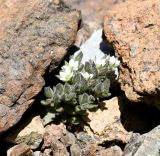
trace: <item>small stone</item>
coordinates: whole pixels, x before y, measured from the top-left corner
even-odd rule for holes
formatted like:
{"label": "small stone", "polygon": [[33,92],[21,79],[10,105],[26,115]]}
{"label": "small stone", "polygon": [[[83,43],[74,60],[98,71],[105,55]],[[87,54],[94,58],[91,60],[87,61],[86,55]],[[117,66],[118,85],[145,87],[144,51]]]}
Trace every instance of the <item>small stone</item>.
{"label": "small stone", "polygon": [[82,151],[82,155],[85,156],[95,156],[96,154],[97,146],[99,145],[95,144],[87,144],[86,146]]}
{"label": "small stone", "polygon": [[31,149],[28,145],[24,144],[20,144],[15,146],[14,146],[7,151],[7,156],[34,156],[32,155],[33,153]]}
{"label": "small stone", "polygon": [[54,156],[69,156],[69,154],[67,150],[67,149],[64,144],[59,141],[55,142],[57,143],[53,143],[51,148]]}
{"label": "small stone", "polygon": [[55,143],[65,135],[66,135],[67,131],[65,126],[62,124],[58,125],[50,124],[52,125],[47,125],[45,128],[44,138],[44,142],[42,148],[42,149],[46,148],[51,147],[51,145]]}
{"label": "small stone", "polygon": [[78,144],[73,144],[70,148],[70,150],[71,156],[80,156],[82,151]]}
{"label": "small stone", "polygon": [[90,143],[91,144],[96,142],[94,138],[86,133],[84,132],[79,132],[77,135],[77,139],[81,142],[85,143],[86,144]]}
{"label": "small stone", "polygon": [[97,152],[96,156],[122,156],[123,154],[123,153],[120,147],[118,146],[112,146],[112,147],[105,149],[103,149],[98,152]]}
{"label": "small stone", "polygon": [[48,148],[44,150],[43,155],[44,156],[52,156],[52,149],[49,148],[48,150]]}
{"label": "small stone", "polygon": [[72,133],[68,132],[67,131],[66,135],[63,136],[60,140],[66,147],[70,146],[75,143],[76,139],[74,135]]}

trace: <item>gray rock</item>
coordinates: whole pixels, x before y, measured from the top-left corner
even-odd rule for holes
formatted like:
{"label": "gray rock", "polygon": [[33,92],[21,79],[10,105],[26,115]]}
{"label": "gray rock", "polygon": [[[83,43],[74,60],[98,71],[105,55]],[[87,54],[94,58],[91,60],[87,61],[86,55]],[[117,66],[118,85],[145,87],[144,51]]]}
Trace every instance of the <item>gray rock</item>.
{"label": "gray rock", "polygon": [[87,143],[93,144],[91,143],[96,143],[95,139],[91,136],[84,132],[79,132],[77,135],[77,139],[81,142],[85,143],[83,144],[89,144]]}
{"label": "gray rock", "polygon": [[74,144],[76,140],[75,136],[73,136],[75,135],[67,131],[67,133],[63,136],[62,137],[60,140],[66,147],[68,147]]}
{"label": "gray rock", "polygon": [[134,134],[127,145],[126,146],[124,150],[124,156],[159,156],[160,154],[160,126],[159,126],[155,128],[148,133],[142,135],[138,134]]}

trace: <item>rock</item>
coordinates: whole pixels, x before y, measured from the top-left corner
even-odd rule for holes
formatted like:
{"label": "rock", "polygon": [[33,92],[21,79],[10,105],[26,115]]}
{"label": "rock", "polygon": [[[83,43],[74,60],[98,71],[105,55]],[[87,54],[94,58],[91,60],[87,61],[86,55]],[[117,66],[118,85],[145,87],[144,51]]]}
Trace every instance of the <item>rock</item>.
{"label": "rock", "polygon": [[116,145],[109,148],[105,149],[99,151],[96,156],[123,156],[123,153],[120,147]]}
{"label": "rock", "polygon": [[70,150],[71,156],[81,156],[79,155],[86,156],[113,156],[110,154],[113,154],[115,156],[122,156],[122,150],[119,148],[121,147],[115,146],[107,148],[101,146],[102,144],[102,142],[97,142],[97,141],[94,137],[90,135],[85,132],[78,132],[80,133],[76,134],[76,141],[70,148]]}
{"label": "rock", "polygon": [[51,156],[52,154],[52,149],[49,148],[48,150],[48,148],[44,150],[43,155],[44,156]]}
{"label": "rock", "polygon": [[121,83],[121,87],[125,92],[126,95],[129,100],[136,102],[142,101],[143,102],[154,105],[160,108],[160,80],[159,82],[160,74],[160,49],[159,38],[160,26],[159,28],[160,20],[159,22],[160,15],[159,10],[160,4],[159,0],[150,1],[152,0],[137,1],[139,0],[133,0],[119,5],[119,6],[114,8],[104,19],[104,29],[107,39],[113,46],[117,55],[122,59],[119,82]]}
{"label": "rock", "polygon": [[71,156],[80,156],[81,154],[81,149],[78,144],[73,144],[70,148],[70,152]]}
{"label": "rock", "polygon": [[88,156],[95,156],[96,154],[97,149],[98,151],[98,144],[97,144],[95,139],[93,139],[95,138],[89,135],[85,132],[80,132],[76,135],[76,139],[77,139],[75,143],[75,144],[72,145],[70,149],[73,156],[75,155],[76,156],[76,153],[80,153],[80,155],[86,156],[90,155]]}
{"label": "rock", "polygon": [[97,144],[90,144],[86,145],[86,147],[82,150],[82,154],[80,155],[87,156],[96,156]]}
{"label": "rock", "polygon": [[78,28],[78,24],[80,19],[80,14],[78,11],[71,9],[64,4],[59,1],[45,0],[46,1],[36,0],[15,0],[13,1],[8,0],[0,2],[0,8],[1,12],[0,19],[0,133],[5,131],[14,125],[19,121],[26,110],[33,104],[34,98],[41,90],[44,85],[44,81],[42,77],[50,65],[50,72],[58,65],[66,53],[68,48],[73,44],[76,38],[76,33]]}
{"label": "rock", "polygon": [[56,142],[63,137],[63,134],[64,136],[67,132],[66,127],[62,124],[58,125],[52,124],[51,125],[47,125],[45,128],[44,138],[44,142],[42,148],[42,149],[50,147],[52,144]]}
{"label": "rock", "polygon": [[121,113],[119,109],[120,109],[118,103],[118,99],[119,98],[115,97],[113,99],[107,100],[103,102],[103,107],[94,112],[88,112],[88,122],[87,122],[90,127],[90,129],[86,127],[85,127],[88,134],[93,135],[96,140],[101,143],[108,141],[112,141],[116,140],[122,142],[122,143],[126,143],[128,142],[130,138],[132,133],[125,130],[121,122]]}
{"label": "rock", "polygon": [[42,150],[44,150],[44,155],[49,156],[52,152],[54,156],[69,156],[67,149],[68,148],[74,144],[75,144],[76,139],[74,135],[66,130],[66,127],[62,123],[58,125],[51,124],[51,125],[46,126],[45,131],[44,138],[44,142],[42,146]]}
{"label": "rock", "polygon": [[69,151],[68,153],[67,149],[64,144],[59,141],[55,142],[57,143],[53,143],[51,149],[52,147],[52,152],[54,156],[69,156]]}
{"label": "rock", "polygon": [[79,141],[85,145],[89,144],[93,144],[97,142],[96,141],[93,137],[89,135],[85,132],[79,132],[76,136],[76,137]]}
{"label": "rock", "polygon": [[[43,137],[45,130],[43,126],[42,121],[40,117],[41,116],[35,116],[28,124],[28,121],[19,127],[16,127],[16,129],[9,132],[5,138],[6,141],[11,143],[16,144],[24,143],[28,145],[31,149],[35,149],[38,148],[43,139]],[[27,122],[27,126],[26,124]]]}
{"label": "rock", "polygon": [[29,146],[25,144],[21,144],[14,146],[7,151],[7,156],[34,156],[32,155],[33,153]]}
{"label": "rock", "polygon": [[121,147],[115,146],[107,148],[103,147],[100,145],[98,143],[95,139],[95,138],[91,136],[84,132],[79,132],[76,136],[77,140],[76,140],[75,144],[73,144],[70,148],[70,150],[71,156],[81,156],[79,155],[86,156],[114,156],[112,155],[117,156],[122,156],[122,152],[123,153],[121,149],[119,148]]}
{"label": "rock", "polygon": [[43,156],[41,151],[35,151],[33,154],[33,156]]}
{"label": "rock", "polygon": [[134,156],[132,155],[137,156],[159,156],[160,152],[160,126],[157,126],[157,127],[153,129],[153,130],[148,133],[142,135],[138,134],[134,134],[131,138],[129,142],[126,146],[124,150],[124,156]]}
{"label": "rock", "polygon": [[59,140],[67,147],[68,147],[74,144],[76,140],[75,136],[71,133],[69,132],[67,132],[66,135],[62,136],[63,137]]}

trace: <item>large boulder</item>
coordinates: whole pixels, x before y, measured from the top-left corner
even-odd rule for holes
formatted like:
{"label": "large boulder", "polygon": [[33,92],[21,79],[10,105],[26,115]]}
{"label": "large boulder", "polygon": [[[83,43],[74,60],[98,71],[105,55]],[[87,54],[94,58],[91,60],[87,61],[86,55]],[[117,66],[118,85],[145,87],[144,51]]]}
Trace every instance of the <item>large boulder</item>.
{"label": "large boulder", "polygon": [[34,100],[34,98],[41,90],[44,85],[44,81],[42,77],[44,74],[46,69],[50,66],[52,71],[60,62],[66,53],[68,48],[73,44],[76,37],[76,33],[78,28],[78,24],[80,19],[80,12],[73,10],[65,5],[65,4],[55,0],[13,0],[14,1],[7,0],[4,1],[0,1],[0,8],[1,12],[0,17],[0,133],[8,129],[17,123],[21,118],[24,112],[30,107]]}
{"label": "large boulder", "polygon": [[119,81],[120,81],[122,89],[124,90],[127,97],[129,100],[136,102],[142,101],[151,104],[155,105],[160,108],[160,39],[159,35],[160,29],[160,0],[145,0],[141,1],[137,0],[132,0],[134,1],[129,1],[119,5],[119,6],[114,8],[104,20],[104,29],[107,39],[113,46],[117,55],[119,55],[122,62],[121,64],[120,77]]}

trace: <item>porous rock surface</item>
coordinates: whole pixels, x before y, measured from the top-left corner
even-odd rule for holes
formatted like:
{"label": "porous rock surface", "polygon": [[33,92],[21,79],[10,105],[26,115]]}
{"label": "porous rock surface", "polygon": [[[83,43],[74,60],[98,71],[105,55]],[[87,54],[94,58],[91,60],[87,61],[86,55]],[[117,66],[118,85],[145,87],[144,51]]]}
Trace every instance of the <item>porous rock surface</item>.
{"label": "porous rock surface", "polygon": [[80,19],[80,14],[78,11],[71,9],[64,4],[59,1],[55,0],[12,0],[14,1],[6,0],[2,0],[0,3],[0,8],[1,12],[0,17],[0,133],[8,129],[17,123],[21,118],[24,112],[30,107],[34,100],[34,96],[38,94],[44,85],[44,81],[42,77],[46,69],[50,66],[52,71],[59,63],[66,53],[68,47],[72,45],[76,37],[76,33],[78,28],[78,23]]}
{"label": "porous rock surface", "polygon": [[122,59],[120,74],[120,78],[119,80],[121,84],[121,88],[125,91],[127,98],[135,102],[143,101],[144,102],[155,105],[160,108],[160,38],[159,34],[160,30],[160,1],[158,0],[150,1],[152,0],[145,0],[141,1],[137,0],[132,0],[134,1],[129,1],[119,5],[119,6],[114,8],[104,19],[104,29],[107,40],[112,44],[114,48],[116,53]]}

